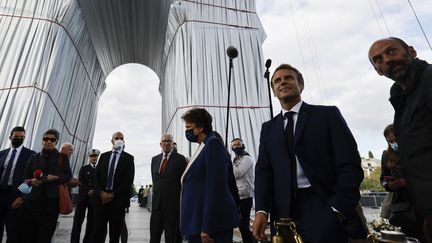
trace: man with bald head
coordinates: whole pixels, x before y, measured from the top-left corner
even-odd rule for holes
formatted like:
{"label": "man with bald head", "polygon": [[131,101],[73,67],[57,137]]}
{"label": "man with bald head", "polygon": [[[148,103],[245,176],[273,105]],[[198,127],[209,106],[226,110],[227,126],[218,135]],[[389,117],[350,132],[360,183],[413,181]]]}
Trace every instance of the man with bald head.
{"label": "man with bald head", "polygon": [[395,109],[394,120],[394,130],[399,150],[399,164],[402,168],[404,178],[406,182],[406,187],[403,182],[400,186],[406,188],[414,205],[417,223],[423,228],[423,232],[426,242],[432,243],[432,144],[431,140],[432,136],[432,65],[422,60],[418,59],[416,50],[400,38],[390,37],[373,42],[369,50],[369,59],[375,69],[379,75],[384,76],[394,81],[394,83],[390,90],[390,102]]}
{"label": "man with bald head", "polygon": [[112,136],[111,142],[113,145],[112,150],[101,154],[95,173],[94,182],[94,192],[92,198],[93,204],[95,205],[94,212],[94,219],[93,238],[92,243],[104,243],[107,231],[107,224],[109,224],[109,243],[119,242],[120,237],[120,233],[125,216],[125,208],[130,207],[130,191],[134,178],[134,157],[128,153],[124,151],[124,135],[120,132],[115,132]]}
{"label": "man with bald head", "polygon": [[150,243],[158,243],[161,241],[161,237],[163,230],[165,233],[165,242],[170,243],[181,242],[179,227],[179,220],[180,198],[181,185],[180,180],[187,164],[185,157],[173,149],[173,137],[169,134],[164,134],[161,138],[160,144],[162,152],[152,158],[151,169],[153,185],[152,204],[152,211],[150,221]]}

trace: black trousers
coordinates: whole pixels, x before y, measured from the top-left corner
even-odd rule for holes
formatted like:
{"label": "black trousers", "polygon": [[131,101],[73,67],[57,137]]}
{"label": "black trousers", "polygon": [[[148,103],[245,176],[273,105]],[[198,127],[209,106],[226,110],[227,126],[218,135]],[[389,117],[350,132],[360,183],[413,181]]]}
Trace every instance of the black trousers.
{"label": "black trousers", "polygon": [[24,242],[41,243],[51,243],[52,236],[54,235],[56,229],[59,212],[59,199],[54,199],[48,198],[45,194],[41,194],[39,198],[35,200],[30,200],[26,201],[26,212],[25,221],[23,224],[26,231],[25,235],[26,239]]}
{"label": "black trousers", "polygon": [[150,223],[150,243],[160,243],[161,239],[162,232],[164,231],[165,235],[165,243],[177,243],[181,242],[181,238],[179,228],[179,211],[167,210],[163,210],[160,206],[158,210],[153,210],[151,214]]}
{"label": "black trousers", "polygon": [[109,243],[118,243],[120,239],[121,230],[125,219],[125,207],[119,207],[112,202],[105,204],[96,206],[94,209],[93,222],[92,243],[104,243],[106,238],[107,230],[107,226],[109,223]]}
{"label": "black trousers", "polygon": [[85,200],[78,202],[78,203],[75,209],[73,224],[71,235],[71,243],[79,243],[80,241],[80,235],[83,221],[84,221],[86,210],[87,212],[87,218],[85,234],[83,239],[83,243],[89,243],[92,235],[93,221],[93,208],[88,201],[89,200]]}
{"label": "black trousers", "polygon": [[293,219],[296,223],[298,232],[302,237],[305,243],[345,243],[349,242],[348,235],[343,227],[342,223],[338,219],[336,214],[328,203],[311,189],[305,189],[297,191],[297,196],[293,201],[291,209],[291,214]]}
{"label": "black trousers", "polygon": [[6,188],[0,188],[0,243],[2,242],[3,233],[4,231],[4,227],[6,227],[7,237],[6,243],[21,243],[25,240],[22,238],[24,234],[22,224],[24,220],[23,218],[25,214],[24,205],[16,209],[12,209],[11,206],[15,199],[16,199],[16,195],[11,186]]}
{"label": "black trousers", "polygon": [[250,230],[250,214],[253,203],[253,199],[251,197],[249,198],[242,199],[239,201],[240,215],[240,223],[239,227],[242,237],[243,243],[253,243],[254,241],[252,234]]}

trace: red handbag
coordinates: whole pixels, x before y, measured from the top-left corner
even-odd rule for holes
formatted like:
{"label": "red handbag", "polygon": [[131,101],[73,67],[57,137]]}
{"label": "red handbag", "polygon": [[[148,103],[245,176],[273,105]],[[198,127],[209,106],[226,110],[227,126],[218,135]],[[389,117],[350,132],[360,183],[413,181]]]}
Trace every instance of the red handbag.
{"label": "red handbag", "polygon": [[[65,184],[61,184],[58,186],[59,198],[59,213],[65,215],[70,214],[73,210],[72,206],[72,202],[70,194],[68,188],[67,183],[63,183]],[[61,172],[63,172],[64,166],[63,160],[60,154],[59,163],[59,164]]]}
{"label": "red handbag", "polygon": [[69,192],[68,187],[66,182],[65,184],[61,184],[58,186],[59,196],[59,213],[62,214],[66,215],[71,213],[72,211],[72,201]]}

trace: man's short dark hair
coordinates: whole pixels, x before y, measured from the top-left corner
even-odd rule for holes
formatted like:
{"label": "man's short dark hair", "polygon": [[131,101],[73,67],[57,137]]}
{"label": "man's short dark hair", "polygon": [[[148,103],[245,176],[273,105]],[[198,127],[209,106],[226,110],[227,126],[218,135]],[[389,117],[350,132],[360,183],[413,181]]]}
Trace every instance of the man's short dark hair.
{"label": "man's short dark hair", "polygon": [[43,135],[44,137],[49,134],[52,135],[54,135],[57,140],[58,140],[60,135],[58,131],[55,129],[50,129],[46,131],[46,133],[45,131]]}
{"label": "man's short dark hair", "polygon": [[273,78],[276,72],[283,69],[290,70],[297,74],[297,80],[299,84],[303,84],[304,86],[304,80],[302,74],[294,67],[288,64],[281,64],[275,69],[271,78],[271,87],[273,87]]}
{"label": "man's short dark hair", "polygon": [[25,130],[24,127],[18,126],[14,127],[11,131],[10,135],[12,138],[13,133],[16,132],[24,132],[25,134]]}
{"label": "man's short dark hair", "polygon": [[212,132],[212,117],[205,108],[193,108],[189,110],[181,117],[185,122],[192,123],[196,124],[198,128],[203,128],[203,133],[207,134],[211,132]]}

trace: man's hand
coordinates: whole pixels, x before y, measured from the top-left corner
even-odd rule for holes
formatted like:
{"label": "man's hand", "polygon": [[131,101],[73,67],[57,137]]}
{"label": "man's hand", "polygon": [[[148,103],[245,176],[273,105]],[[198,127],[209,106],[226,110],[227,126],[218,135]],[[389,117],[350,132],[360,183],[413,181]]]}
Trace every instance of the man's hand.
{"label": "man's hand", "polygon": [[110,193],[102,191],[101,193],[100,191],[100,197],[103,205],[104,204],[109,203],[114,198],[114,194],[112,193]]}
{"label": "man's hand", "polygon": [[88,192],[88,196],[91,197],[93,196],[94,190],[89,190]]}
{"label": "man's hand", "polygon": [[20,207],[23,203],[24,201],[22,197],[17,197],[14,201],[11,206],[12,209],[16,209]]}
{"label": "man's hand", "polygon": [[213,243],[214,241],[211,237],[210,239],[210,235],[204,232],[201,232],[201,239],[202,243]]}
{"label": "man's hand", "polygon": [[78,179],[74,178],[72,178],[68,183],[69,186],[72,187],[80,186],[81,184]]}
{"label": "man's hand", "polygon": [[261,212],[257,212],[259,213],[256,213],[254,222],[253,223],[252,232],[255,239],[259,241],[263,241],[266,240],[265,231],[267,224],[267,215]]}

